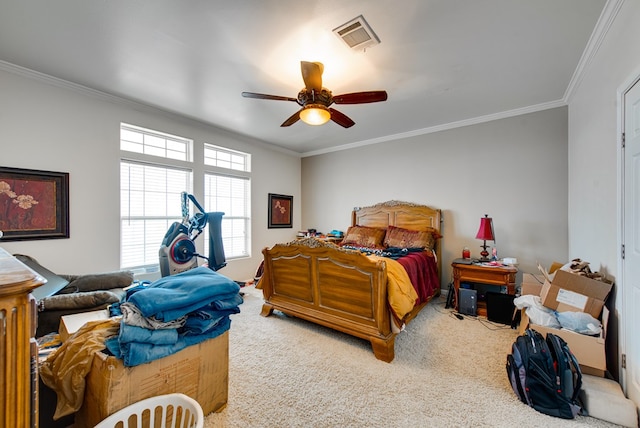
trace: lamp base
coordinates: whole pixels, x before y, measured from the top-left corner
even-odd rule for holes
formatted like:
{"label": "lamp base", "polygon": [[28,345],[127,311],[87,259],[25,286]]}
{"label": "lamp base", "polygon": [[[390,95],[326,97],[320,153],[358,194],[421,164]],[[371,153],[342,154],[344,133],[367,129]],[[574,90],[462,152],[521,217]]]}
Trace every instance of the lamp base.
{"label": "lamp base", "polygon": [[484,249],[480,252],[481,257],[480,260],[481,261],[488,261],[490,260],[488,256],[489,256],[489,252],[487,250],[486,240],[484,244],[480,247]]}

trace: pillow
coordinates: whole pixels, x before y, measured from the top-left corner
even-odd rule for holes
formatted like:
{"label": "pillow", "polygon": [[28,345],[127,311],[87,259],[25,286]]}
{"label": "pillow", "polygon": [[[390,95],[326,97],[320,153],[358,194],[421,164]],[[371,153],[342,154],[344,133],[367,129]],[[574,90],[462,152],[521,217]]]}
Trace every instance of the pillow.
{"label": "pillow", "polygon": [[417,231],[391,226],[387,230],[385,238],[383,242],[386,247],[411,248],[424,248],[432,250],[434,248],[436,240],[441,237],[435,229],[431,228],[425,231]]}
{"label": "pillow", "polygon": [[125,293],[121,290],[113,289],[111,290],[104,290],[85,292],[56,295],[46,297],[40,300],[39,304],[39,308],[44,311],[65,310],[75,310],[93,308],[102,305],[116,303],[123,298]]}
{"label": "pillow", "polygon": [[340,244],[342,246],[349,246],[373,249],[384,249],[383,241],[386,233],[385,229],[376,228],[356,225],[349,227],[343,239]]}
{"label": "pillow", "polygon": [[57,294],[65,294],[71,292],[85,292],[107,290],[117,288],[123,288],[132,284],[134,280],[134,275],[132,271],[117,271],[104,273],[80,275],[60,275],[64,278],[69,281],[69,284]]}

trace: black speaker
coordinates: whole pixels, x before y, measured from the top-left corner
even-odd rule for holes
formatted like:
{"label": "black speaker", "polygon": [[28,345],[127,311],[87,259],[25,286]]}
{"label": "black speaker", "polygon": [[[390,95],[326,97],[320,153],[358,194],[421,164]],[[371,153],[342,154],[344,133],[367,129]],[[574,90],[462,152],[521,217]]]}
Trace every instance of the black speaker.
{"label": "black speaker", "polygon": [[459,291],[459,298],[458,311],[462,314],[475,316],[477,312],[477,291],[472,289],[461,288]]}
{"label": "black speaker", "polygon": [[514,317],[515,309],[514,303],[513,303],[515,296],[507,294],[489,291],[486,292],[487,316],[487,320],[503,324],[511,325]]}
{"label": "black speaker", "polygon": [[455,290],[453,284],[449,284],[448,293],[447,295],[445,309],[453,308],[454,304],[454,294]]}

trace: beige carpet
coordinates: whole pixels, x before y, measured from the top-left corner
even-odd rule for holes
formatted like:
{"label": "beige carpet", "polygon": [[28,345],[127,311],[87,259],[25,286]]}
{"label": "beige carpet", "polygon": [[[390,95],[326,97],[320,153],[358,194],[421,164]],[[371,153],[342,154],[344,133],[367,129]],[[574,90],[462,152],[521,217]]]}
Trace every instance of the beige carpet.
{"label": "beige carpet", "polygon": [[205,427],[522,427],[610,427],[615,425],[593,418],[581,416],[574,420],[564,420],[541,414],[518,401],[507,380],[504,361],[517,332],[505,326],[471,318],[459,320],[446,310],[442,299],[430,303],[396,339],[395,360],[389,364],[375,359],[368,342],[276,312],[269,318],[259,316],[262,303],[262,291],[246,286],[242,313],[231,316],[228,405],[220,412],[206,416]]}

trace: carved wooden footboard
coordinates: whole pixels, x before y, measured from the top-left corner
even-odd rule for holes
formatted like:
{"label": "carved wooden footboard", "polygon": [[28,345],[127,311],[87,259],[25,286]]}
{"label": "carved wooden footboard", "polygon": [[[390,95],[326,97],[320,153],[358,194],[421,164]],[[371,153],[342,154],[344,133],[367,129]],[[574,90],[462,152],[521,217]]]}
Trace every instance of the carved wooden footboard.
{"label": "carved wooden footboard", "polygon": [[339,250],[334,245],[320,243],[314,246],[307,241],[296,244],[280,244],[263,251],[265,263],[261,285],[265,300],[261,314],[268,317],[274,309],[371,341],[376,358],[389,362],[394,358],[394,335],[391,330],[389,311],[387,303],[387,284],[386,265],[384,261],[373,261],[361,253]]}
{"label": "carved wooden footboard", "polygon": [[[388,362],[393,361],[395,333],[392,329],[387,290],[387,265],[384,259],[372,259],[357,251],[342,249],[333,244],[310,238],[264,249],[264,270],[259,286],[263,291],[265,301],[262,311],[262,316],[268,316],[276,309],[288,314],[370,341],[376,358]],[[352,224],[366,225],[370,224],[374,227],[384,227],[391,225],[417,230],[432,228],[440,232],[440,211],[425,206],[391,201],[354,211]],[[405,321],[412,319],[427,302],[423,302],[406,317]]]}

